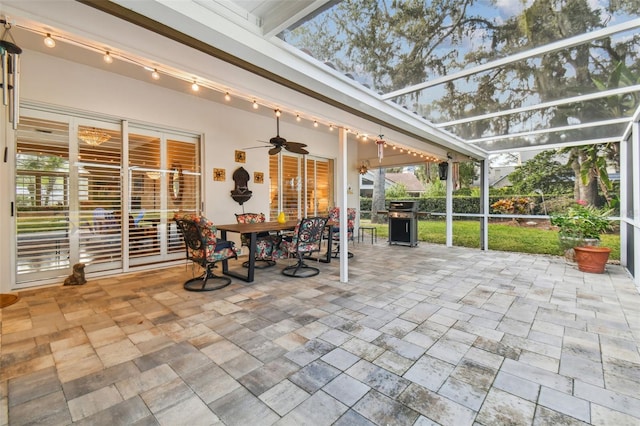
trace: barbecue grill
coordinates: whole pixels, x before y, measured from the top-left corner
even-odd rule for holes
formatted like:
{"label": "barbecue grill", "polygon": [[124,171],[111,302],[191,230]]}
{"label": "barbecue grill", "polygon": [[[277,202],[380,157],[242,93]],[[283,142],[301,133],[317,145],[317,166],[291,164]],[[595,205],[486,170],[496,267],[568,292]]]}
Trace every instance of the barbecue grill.
{"label": "barbecue grill", "polygon": [[388,215],[389,237],[389,244],[407,245],[412,247],[417,245],[417,231],[418,227],[417,219],[418,205],[417,201],[393,201],[389,203]]}

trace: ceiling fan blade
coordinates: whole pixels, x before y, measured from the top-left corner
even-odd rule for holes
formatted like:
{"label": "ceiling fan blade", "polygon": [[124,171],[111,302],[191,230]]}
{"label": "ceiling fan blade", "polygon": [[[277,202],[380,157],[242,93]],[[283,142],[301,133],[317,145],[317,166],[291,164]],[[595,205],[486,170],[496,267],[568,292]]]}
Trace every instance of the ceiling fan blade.
{"label": "ceiling fan blade", "polygon": [[284,146],[286,150],[291,152],[293,153],[305,155],[310,154],[307,150],[302,147],[307,145],[301,144],[291,145],[291,143],[289,143]]}
{"label": "ceiling fan blade", "polygon": [[306,147],[307,145],[303,143],[295,142],[287,142],[286,145],[291,147],[292,146],[296,146],[302,148]]}
{"label": "ceiling fan blade", "polygon": [[279,146],[271,148],[268,152],[269,155],[273,155],[277,154],[281,151],[281,147]]}

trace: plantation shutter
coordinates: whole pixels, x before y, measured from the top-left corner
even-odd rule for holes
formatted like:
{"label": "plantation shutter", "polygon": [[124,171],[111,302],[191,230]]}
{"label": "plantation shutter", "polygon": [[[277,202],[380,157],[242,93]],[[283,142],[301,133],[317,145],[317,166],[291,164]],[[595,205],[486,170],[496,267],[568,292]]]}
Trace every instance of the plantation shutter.
{"label": "plantation shutter", "polygon": [[[328,159],[319,159],[307,158],[305,162],[302,157],[291,156],[282,154],[282,179],[279,186],[277,177],[279,177],[278,156],[271,156],[269,169],[270,173],[270,189],[271,203],[270,208],[271,220],[275,220],[279,210],[283,210],[289,219],[305,216],[327,215],[333,198],[333,161]],[[282,206],[278,206],[279,189],[282,193]]]}
{"label": "plantation shutter", "polygon": [[168,139],[167,144],[167,166],[168,172],[167,176],[168,200],[168,215],[167,220],[169,232],[168,239],[168,252],[184,252],[183,241],[173,221],[173,213],[180,210],[198,212],[200,200],[200,179],[201,175],[199,151],[197,141],[190,142]]}
{"label": "plantation shutter", "polygon": [[25,117],[21,117],[17,130],[16,163],[16,197],[17,235],[16,244],[18,281],[43,278],[55,270],[69,269],[69,160],[68,153],[69,127],[67,123]]}
{"label": "plantation shutter", "polygon": [[[122,141],[120,131],[80,125],[78,129],[78,172],[80,233],[79,240],[81,259],[82,263],[88,263],[87,272],[91,272],[112,269],[121,265],[122,255],[122,206],[121,163]],[[90,139],[84,140],[80,138],[88,134],[100,135],[104,141],[96,145]]]}

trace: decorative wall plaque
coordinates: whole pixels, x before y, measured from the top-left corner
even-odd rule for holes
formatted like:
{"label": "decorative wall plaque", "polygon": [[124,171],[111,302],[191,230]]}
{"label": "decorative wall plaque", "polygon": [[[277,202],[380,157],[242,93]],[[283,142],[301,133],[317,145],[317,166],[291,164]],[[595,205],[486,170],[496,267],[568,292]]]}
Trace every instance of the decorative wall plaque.
{"label": "decorative wall plaque", "polygon": [[213,177],[214,181],[225,181],[226,177],[226,173],[225,169],[218,168],[214,168],[213,171]]}
{"label": "decorative wall plaque", "polygon": [[239,163],[245,163],[246,161],[246,154],[244,151],[236,150],[235,153],[235,161]]}

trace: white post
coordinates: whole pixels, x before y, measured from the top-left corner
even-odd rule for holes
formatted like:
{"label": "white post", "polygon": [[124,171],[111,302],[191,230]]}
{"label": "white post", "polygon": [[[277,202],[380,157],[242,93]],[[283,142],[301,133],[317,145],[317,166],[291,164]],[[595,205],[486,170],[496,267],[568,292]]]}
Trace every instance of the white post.
{"label": "white post", "polygon": [[[635,285],[640,289],[640,197],[638,194],[640,190],[640,177],[638,171],[640,171],[640,122],[637,121],[632,124],[631,143],[630,152],[632,156],[633,181],[628,182],[631,186],[631,190],[621,194],[621,198],[625,198],[626,195],[632,194],[633,201],[633,207],[631,221],[633,227],[634,237],[634,246],[632,250],[634,257],[634,270],[633,272]],[[626,243],[621,249],[627,251]]]}
{"label": "white post", "polygon": [[339,169],[339,186],[338,190],[340,213],[340,238],[339,242],[340,248],[340,283],[348,283],[348,247],[347,224],[348,189],[347,148],[347,138],[348,134],[345,128],[341,128],[339,134],[339,152],[338,157]]}
{"label": "white post", "polygon": [[446,186],[446,247],[453,247],[453,218],[452,195],[453,191],[452,166],[452,162],[448,159]]}
{"label": "white post", "polygon": [[488,231],[489,197],[489,163],[488,159],[481,160],[481,180],[480,197],[482,217],[481,220],[481,232],[480,239],[481,249],[485,251],[489,249],[488,244]]}

